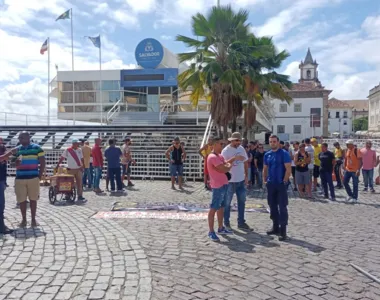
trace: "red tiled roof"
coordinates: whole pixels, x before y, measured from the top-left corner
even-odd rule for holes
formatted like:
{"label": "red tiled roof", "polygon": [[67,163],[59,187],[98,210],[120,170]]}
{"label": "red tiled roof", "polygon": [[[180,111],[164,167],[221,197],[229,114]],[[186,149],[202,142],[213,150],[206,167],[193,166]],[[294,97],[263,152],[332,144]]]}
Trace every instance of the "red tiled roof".
{"label": "red tiled roof", "polygon": [[328,102],[329,108],[352,108],[352,106],[351,106],[345,102],[337,99],[335,98],[330,98]]}
{"label": "red tiled roof", "polygon": [[362,99],[364,100],[340,100],[343,102],[347,103],[349,105],[354,109],[362,111],[363,110],[368,111],[369,109],[369,101],[366,99]]}
{"label": "red tiled roof", "polygon": [[316,82],[312,81],[309,82],[305,81],[304,82],[294,83],[293,84],[292,89],[289,91],[321,91],[325,90],[325,88]]}

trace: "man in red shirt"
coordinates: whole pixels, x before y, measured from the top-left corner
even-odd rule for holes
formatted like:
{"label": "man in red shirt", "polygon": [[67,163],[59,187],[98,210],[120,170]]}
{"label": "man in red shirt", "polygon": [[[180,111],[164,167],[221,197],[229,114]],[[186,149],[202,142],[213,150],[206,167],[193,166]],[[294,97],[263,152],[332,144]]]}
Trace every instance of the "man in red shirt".
{"label": "man in red shirt", "polygon": [[95,139],[95,144],[92,149],[92,153],[94,172],[95,173],[94,180],[94,192],[96,193],[100,193],[104,192],[100,189],[100,180],[102,176],[103,162],[103,155],[101,149],[101,144],[102,140],[100,138],[96,138],[98,139]]}

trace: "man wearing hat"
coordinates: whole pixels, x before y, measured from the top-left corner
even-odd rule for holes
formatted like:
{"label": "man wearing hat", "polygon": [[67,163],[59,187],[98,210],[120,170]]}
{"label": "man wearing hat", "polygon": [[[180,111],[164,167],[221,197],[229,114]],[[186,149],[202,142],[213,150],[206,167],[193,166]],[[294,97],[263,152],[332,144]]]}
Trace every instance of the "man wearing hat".
{"label": "man wearing hat", "polygon": [[72,146],[63,151],[61,158],[59,160],[56,168],[58,169],[61,163],[66,159],[67,161],[67,168],[68,174],[73,175],[75,178],[77,190],[78,198],[79,202],[85,200],[83,196],[83,181],[84,159],[83,155],[82,150],[79,146],[79,140],[74,138],[72,141]]}
{"label": "man wearing hat", "polygon": [[235,192],[237,197],[238,215],[238,228],[243,229],[251,229],[246,223],[244,217],[245,212],[246,192],[246,186],[248,183],[248,157],[244,147],[241,146],[242,137],[239,132],[234,132],[228,140],[230,141],[230,144],[223,149],[222,153],[221,153],[225,160],[229,161],[233,158],[239,156],[244,157],[244,160],[234,160],[230,171],[231,177],[229,181],[228,189],[227,202],[225,206],[224,215],[224,220],[226,228],[230,228],[230,212],[232,199]]}
{"label": "man wearing hat", "polygon": [[[356,148],[355,148],[353,140],[347,140],[346,143],[347,149],[345,152],[345,156],[344,167],[345,171],[343,183],[346,190],[348,196],[347,201],[353,200],[354,202],[358,202],[358,187],[360,172],[361,167],[362,169],[362,157],[360,151]],[[353,182],[353,192],[349,184],[351,177]]]}

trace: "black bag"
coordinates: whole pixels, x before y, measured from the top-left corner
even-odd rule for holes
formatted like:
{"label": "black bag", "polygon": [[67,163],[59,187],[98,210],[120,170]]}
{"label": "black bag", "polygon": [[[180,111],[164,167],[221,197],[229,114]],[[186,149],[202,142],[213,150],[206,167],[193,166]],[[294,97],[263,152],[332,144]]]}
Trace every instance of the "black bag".
{"label": "black bag", "polygon": [[232,177],[230,172],[226,172],[225,174],[228,180],[228,182],[231,178]]}

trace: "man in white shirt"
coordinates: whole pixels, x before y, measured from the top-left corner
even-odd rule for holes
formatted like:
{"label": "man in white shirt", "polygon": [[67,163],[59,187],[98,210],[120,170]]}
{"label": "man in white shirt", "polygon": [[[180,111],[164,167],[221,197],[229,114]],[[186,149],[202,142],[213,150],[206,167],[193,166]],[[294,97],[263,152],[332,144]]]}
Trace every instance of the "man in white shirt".
{"label": "man in white shirt", "polygon": [[222,153],[221,153],[225,160],[228,161],[232,158],[239,156],[244,157],[244,160],[235,160],[232,167],[230,171],[231,177],[229,181],[227,201],[224,212],[224,221],[226,227],[230,228],[230,212],[232,199],[235,192],[237,196],[238,216],[238,228],[243,229],[251,229],[246,223],[244,217],[245,212],[246,192],[246,186],[248,183],[248,159],[247,154],[245,150],[241,145],[242,138],[240,133],[236,132],[232,134],[231,138],[229,138],[230,144],[223,149]]}
{"label": "man in white shirt", "polygon": [[57,165],[57,170],[61,164],[66,158],[67,162],[67,170],[68,174],[73,175],[75,178],[78,196],[78,200],[82,201],[85,200],[83,196],[83,185],[82,178],[83,180],[84,160],[82,150],[79,146],[79,141],[76,139],[72,139],[72,147],[67,148],[62,154]]}

